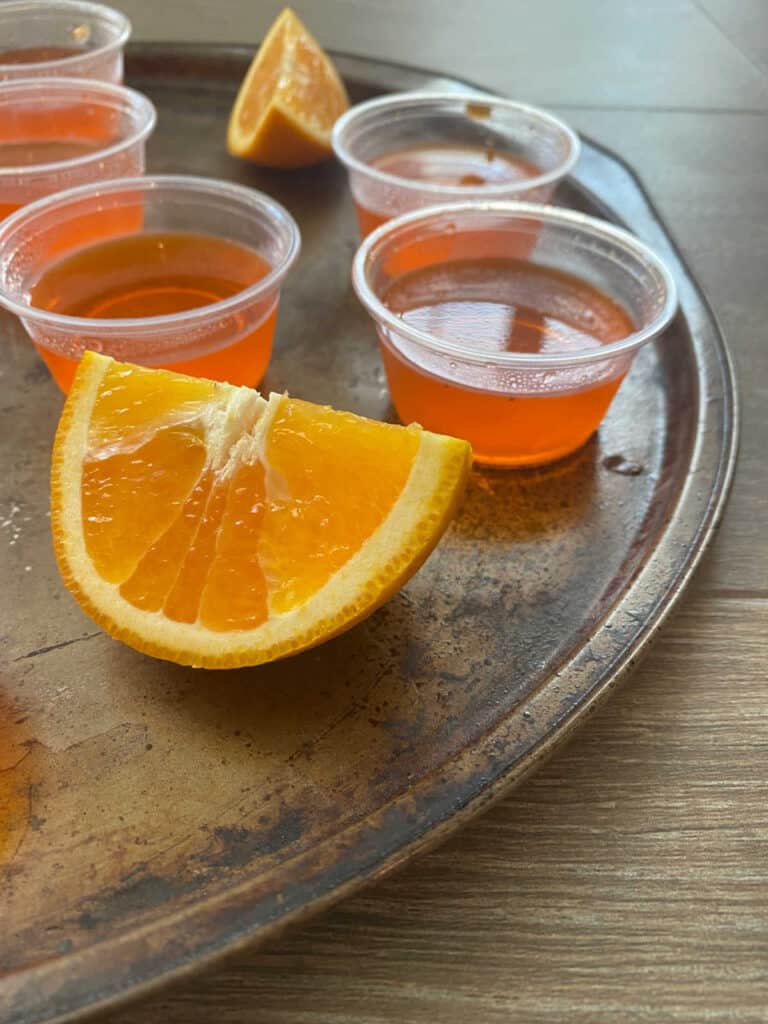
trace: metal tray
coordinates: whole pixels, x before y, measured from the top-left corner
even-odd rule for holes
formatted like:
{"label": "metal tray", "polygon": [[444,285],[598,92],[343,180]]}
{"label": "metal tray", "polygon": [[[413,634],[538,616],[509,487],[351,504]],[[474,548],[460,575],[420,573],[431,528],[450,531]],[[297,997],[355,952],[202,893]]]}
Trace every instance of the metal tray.
{"label": "metal tray", "polygon": [[[622,222],[651,244],[673,267],[680,289],[682,311],[662,342],[642,351],[597,437],[571,459],[537,472],[475,472],[461,515],[433,556],[407,587],[367,622],[322,648],[265,668],[219,673],[196,672],[146,658],[98,632],[64,591],[52,558],[47,515],[49,449],[62,400],[16,321],[1,319],[0,482],[0,770],[0,1022],[68,1020],[124,999],[304,917],[442,838],[537,766],[634,664],[689,578],[721,515],[736,455],[736,394],[728,354],[710,309],[635,176],[617,157],[586,141],[582,160],[557,201]],[[155,99],[161,116],[149,150],[150,169],[225,177],[266,189],[293,211],[303,232],[303,255],[283,294],[276,349],[266,386],[383,419],[391,415],[372,327],[350,291],[349,270],[357,235],[343,172],[335,164],[293,173],[264,173],[229,158],[224,149],[225,120],[251,50],[138,45],[129,52],[128,80]],[[428,73],[339,55],[338,64],[355,101],[379,92],[436,84]]]}

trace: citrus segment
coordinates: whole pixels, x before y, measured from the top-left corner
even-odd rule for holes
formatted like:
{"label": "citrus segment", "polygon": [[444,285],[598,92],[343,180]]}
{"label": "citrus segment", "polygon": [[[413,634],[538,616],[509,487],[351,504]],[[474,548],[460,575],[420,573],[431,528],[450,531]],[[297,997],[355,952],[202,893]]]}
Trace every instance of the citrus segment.
{"label": "citrus segment", "polygon": [[181,562],[178,575],[162,609],[169,618],[178,622],[194,623],[198,619],[201,597],[208,573],[216,555],[216,548],[225,508],[227,492],[226,485],[214,479],[191,546]]}
{"label": "citrus segment", "polygon": [[[180,569],[197,534],[200,521],[208,499],[213,482],[213,474],[208,470],[200,478],[181,508],[179,514],[162,535],[145,551],[132,573],[121,585],[120,594],[131,604],[148,611],[158,611],[162,609],[179,575]],[[90,554],[92,544],[88,535],[87,546]]]}
{"label": "citrus segment", "polygon": [[[178,516],[204,465],[206,453],[201,441],[183,430],[163,429],[137,448],[89,458],[84,461],[82,473],[82,505],[88,552],[96,570],[104,579],[120,584],[129,577],[147,548],[157,540]],[[124,514],[131,509],[130,519]]]}
{"label": "citrus segment", "polygon": [[418,568],[448,524],[467,477],[470,453],[467,443],[421,431],[379,423],[275,394],[267,401],[251,390],[123,364],[88,352],[82,361],[57,432],[52,471],[52,520],[56,552],[64,579],[84,608],[108,631],[143,651],[183,663],[213,667],[260,663],[316,644],[353,624],[380,604]]}
{"label": "citrus segment", "polygon": [[231,113],[227,136],[227,147],[232,154],[267,166],[286,167],[308,166],[331,156],[330,132],[335,121],[349,106],[345,89],[331,61],[308,30],[290,9],[285,9],[272,25],[246,74]]}
{"label": "citrus segment", "polygon": [[119,363],[111,363],[106,371],[89,420],[90,447],[102,454],[115,444],[120,450],[127,451],[149,439],[156,431],[158,422],[168,426],[195,422],[204,408],[215,400],[216,390],[214,382],[176,374],[158,374],[143,378],[140,391],[134,387],[135,376],[131,368]]}
{"label": "citrus segment", "polygon": [[218,544],[201,593],[198,616],[202,625],[214,630],[251,628],[264,622],[268,616],[268,590],[261,564],[260,538],[265,511],[264,469],[261,464],[241,466],[229,485],[226,506],[220,523]]}
{"label": "citrus segment", "polygon": [[[270,584],[270,605],[275,612],[286,612],[315,591],[356,552],[390,511],[408,479],[419,444],[417,433],[294,400],[285,400],[273,421],[265,448],[272,481],[269,515],[263,524],[261,545],[262,563]],[[313,455],[307,460],[308,445]]]}

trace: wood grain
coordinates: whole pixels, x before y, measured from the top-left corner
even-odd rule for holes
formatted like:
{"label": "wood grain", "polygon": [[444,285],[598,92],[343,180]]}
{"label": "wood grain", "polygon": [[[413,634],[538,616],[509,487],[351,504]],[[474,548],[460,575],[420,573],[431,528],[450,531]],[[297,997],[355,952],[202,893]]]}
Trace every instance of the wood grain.
{"label": "wood grain", "polygon": [[[609,1022],[762,1022],[768,1019],[768,842],[766,674],[768,615],[768,554],[765,402],[768,397],[766,175],[768,156],[768,93],[762,40],[768,37],[768,7],[757,0],[732,4],[703,0],[704,12],[686,0],[663,3],[479,0],[446,4],[441,0],[310,0],[296,7],[329,46],[436,67],[517,96],[561,107],[578,128],[619,151],[637,168],[714,303],[743,374],[744,426],[741,462],[727,519],[689,594],[640,670],[547,767],[445,846],[272,946],[113,1017],[116,1024],[208,1024],[415,1024]],[[281,3],[122,0],[141,38],[257,39]]]}
{"label": "wood grain", "polygon": [[282,1024],[364,1024],[483,1021],[763,1021],[768,998],[768,866],[765,858],[768,824],[765,786],[768,722],[765,713],[764,641],[754,627],[765,620],[765,601],[699,597],[685,603],[640,671],[554,761],[454,840],[277,944],[115,1018],[116,1024],[144,1024],[150,1021]]}
{"label": "wood grain", "polygon": [[765,269],[768,265],[768,228],[755,222],[755,210],[768,210],[768,178],[754,169],[768,164],[768,119],[767,115],[612,111],[569,109],[566,114],[575,127],[618,152],[636,169],[714,307],[741,375],[742,435],[737,479],[722,532],[706,566],[706,586],[717,591],[758,591],[768,596],[768,541],[765,512],[768,490],[765,468],[766,410],[768,403],[768,346],[762,342],[768,320],[768,291],[765,287]]}

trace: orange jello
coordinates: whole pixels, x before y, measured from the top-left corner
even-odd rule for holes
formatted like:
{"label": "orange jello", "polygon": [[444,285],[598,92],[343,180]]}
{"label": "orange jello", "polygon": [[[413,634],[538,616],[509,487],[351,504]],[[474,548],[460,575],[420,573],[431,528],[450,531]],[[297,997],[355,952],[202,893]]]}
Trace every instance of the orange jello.
{"label": "orange jello", "polygon": [[579,154],[579,140],[569,127],[547,112],[511,100],[455,93],[430,93],[418,91],[377,98],[355,106],[340,117],[334,127],[332,141],[336,154],[348,170],[350,187],[363,237],[388,219],[413,210],[448,202],[519,199],[547,203],[559,181],[570,171]]}
{"label": "orange jello", "polygon": [[[113,320],[168,316],[210,305],[232,297],[265,277],[272,269],[265,259],[246,246],[217,237],[188,232],[139,232],[90,245],[50,265],[30,291],[31,305],[66,316]],[[277,309],[277,302],[261,321],[230,344],[193,359],[161,363],[177,372],[255,386],[260,382],[269,363]],[[58,384],[67,392],[79,360],[41,348],[41,353]]]}
{"label": "orange jello", "polygon": [[367,238],[356,255],[353,271],[354,287],[376,323],[392,401],[400,419],[471,441],[477,462],[499,466],[534,465],[562,457],[582,445],[599,426],[639,346],[657,336],[675,311],[675,287],[667,270],[647,248],[620,229],[574,212],[541,205],[499,202],[454,204],[416,212],[393,220]]}
{"label": "orange jello", "polygon": [[98,185],[68,190],[19,211],[0,224],[0,302],[19,317],[63,390],[67,390],[81,355],[89,349],[146,366],[169,367],[186,373],[249,386],[259,383],[268,363],[282,283],[300,250],[299,230],[289,214],[272,199],[254,190],[225,182],[193,177],[159,176],[120,179]]}

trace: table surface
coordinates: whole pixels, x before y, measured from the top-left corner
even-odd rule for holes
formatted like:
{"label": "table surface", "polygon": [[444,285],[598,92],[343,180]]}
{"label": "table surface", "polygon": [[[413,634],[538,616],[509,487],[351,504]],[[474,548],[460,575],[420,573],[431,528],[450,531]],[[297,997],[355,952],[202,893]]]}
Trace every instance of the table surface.
{"label": "table surface", "polygon": [[[446,844],[279,941],[110,1017],[115,1024],[381,1024],[589,1022],[764,1022],[768,1013],[768,721],[765,692],[768,621],[768,485],[763,445],[768,445],[768,286],[768,0],[412,0],[297,0],[294,6],[328,48],[426,66],[562,112],[576,128],[614,149],[637,169],[715,307],[741,373],[744,435],[736,481],[723,526],[701,569],[646,660],[625,685],[545,768]],[[133,20],[135,39],[258,42],[281,5],[271,0],[115,0]]]}

